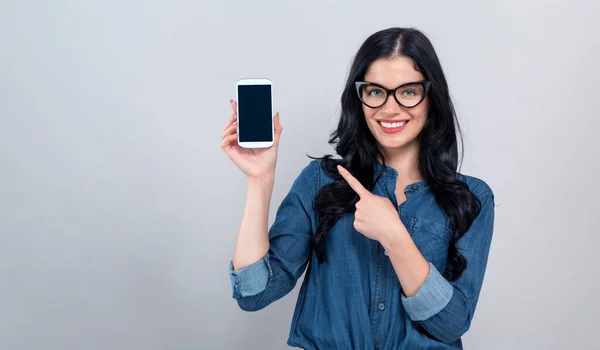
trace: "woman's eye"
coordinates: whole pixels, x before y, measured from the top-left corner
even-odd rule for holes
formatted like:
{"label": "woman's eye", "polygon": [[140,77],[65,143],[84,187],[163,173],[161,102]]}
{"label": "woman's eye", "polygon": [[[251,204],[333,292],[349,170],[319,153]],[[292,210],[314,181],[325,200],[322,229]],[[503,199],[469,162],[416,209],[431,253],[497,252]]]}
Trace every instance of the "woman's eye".
{"label": "woman's eye", "polygon": [[379,96],[383,95],[383,92],[382,91],[377,89],[374,89],[370,91],[369,95],[374,96]]}

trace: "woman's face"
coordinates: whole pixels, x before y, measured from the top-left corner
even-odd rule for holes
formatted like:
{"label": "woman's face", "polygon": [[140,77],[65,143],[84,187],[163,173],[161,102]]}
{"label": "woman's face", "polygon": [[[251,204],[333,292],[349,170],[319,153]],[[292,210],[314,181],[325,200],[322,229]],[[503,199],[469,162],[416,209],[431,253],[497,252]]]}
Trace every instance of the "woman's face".
{"label": "woman's face", "polygon": [[[420,104],[412,108],[402,107],[391,93],[383,106],[372,108],[363,103],[362,106],[368,127],[384,152],[398,150],[418,143],[417,138],[424,126],[429,108],[429,97],[425,98]],[[370,83],[376,83],[388,89],[393,89],[404,84],[424,80],[424,76],[416,70],[413,60],[407,57],[395,57],[375,60],[369,67],[363,80]],[[396,95],[406,106],[411,104],[404,101],[410,101],[420,91],[415,91],[415,86],[410,86],[405,89],[398,90]],[[372,99],[381,98],[386,92],[376,88],[369,87],[362,90],[363,100],[369,95]]]}

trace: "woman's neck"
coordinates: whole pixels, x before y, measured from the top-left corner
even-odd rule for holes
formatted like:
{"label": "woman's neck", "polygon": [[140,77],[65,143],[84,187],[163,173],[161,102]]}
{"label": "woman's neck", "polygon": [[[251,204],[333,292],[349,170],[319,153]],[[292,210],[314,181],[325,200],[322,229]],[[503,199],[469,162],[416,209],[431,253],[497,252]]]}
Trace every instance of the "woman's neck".
{"label": "woman's neck", "polygon": [[419,146],[417,142],[414,142],[400,149],[384,149],[382,150],[385,157],[386,165],[395,169],[398,173],[398,181],[407,184],[423,180],[423,177],[419,169]]}

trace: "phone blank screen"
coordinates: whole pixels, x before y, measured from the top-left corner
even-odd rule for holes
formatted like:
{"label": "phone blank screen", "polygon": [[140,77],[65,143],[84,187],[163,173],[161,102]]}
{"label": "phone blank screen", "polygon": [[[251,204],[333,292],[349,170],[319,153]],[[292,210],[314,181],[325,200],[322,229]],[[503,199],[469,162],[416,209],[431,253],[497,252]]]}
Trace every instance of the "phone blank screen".
{"label": "phone blank screen", "polygon": [[238,105],[239,137],[239,142],[268,142],[272,141],[272,110],[271,85],[240,85],[238,88]]}

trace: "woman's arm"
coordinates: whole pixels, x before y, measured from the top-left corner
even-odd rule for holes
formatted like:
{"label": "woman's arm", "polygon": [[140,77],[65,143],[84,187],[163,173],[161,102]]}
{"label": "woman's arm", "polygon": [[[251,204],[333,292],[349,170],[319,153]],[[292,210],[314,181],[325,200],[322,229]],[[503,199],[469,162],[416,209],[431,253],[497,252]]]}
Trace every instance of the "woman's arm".
{"label": "woman's arm", "polygon": [[254,311],[262,309],[291,291],[306,268],[311,249],[313,215],[312,202],[318,184],[316,163],[313,161],[303,169],[279,207],[274,222],[267,235],[268,205],[270,198],[271,189],[264,184],[250,185],[248,192],[247,205],[232,261],[229,268],[234,297],[243,310]]}
{"label": "woman's arm", "polygon": [[265,178],[249,180],[246,198],[246,203],[242,219],[239,233],[237,238],[232,261],[235,270],[239,270],[250,265],[255,263],[265,256],[269,248],[268,229],[268,223],[269,209],[274,183],[274,176],[269,176]]}
{"label": "woman's arm", "polygon": [[405,293],[402,297],[403,304],[407,312],[413,321],[418,322],[433,336],[443,342],[450,343],[458,339],[469,329],[474,313],[484,278],[492,237],[494,221],[494,197],[492,192],[489,190],[479,197],[481,202],[481,211],[468,230],[457,242],[457,248],[467,260],[467,267],[462,274],[456,281],[450,282],[444,278],[436,268],[423,257],[407,232],[396,235],[388,241],[382,243],[390,258]]}

